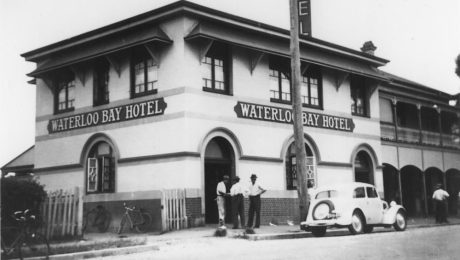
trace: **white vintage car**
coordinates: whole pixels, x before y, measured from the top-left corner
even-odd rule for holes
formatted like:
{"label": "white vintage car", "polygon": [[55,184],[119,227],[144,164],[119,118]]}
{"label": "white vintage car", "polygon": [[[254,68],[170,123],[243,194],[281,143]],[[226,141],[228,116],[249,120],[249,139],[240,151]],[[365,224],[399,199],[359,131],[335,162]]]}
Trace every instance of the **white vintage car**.
{"label": "white vintage car", "polygon": [[319,237],[324,236],[328,227],[347,227],[352,234],[367,233],[372,232],[375,226],[382,226],[389,227],[393,226],[396,230],[401,231],[405,230],[407,225],[406,214],[406,210],[401,206],[392,201],[389,206],[385,201],[381,200],[374,186],[366,183],[355,182],[351,183],[330,185],[317,188],[310,193],[311,200],[306,221],[301,223],[302,230],[311,231],[314,236]]}

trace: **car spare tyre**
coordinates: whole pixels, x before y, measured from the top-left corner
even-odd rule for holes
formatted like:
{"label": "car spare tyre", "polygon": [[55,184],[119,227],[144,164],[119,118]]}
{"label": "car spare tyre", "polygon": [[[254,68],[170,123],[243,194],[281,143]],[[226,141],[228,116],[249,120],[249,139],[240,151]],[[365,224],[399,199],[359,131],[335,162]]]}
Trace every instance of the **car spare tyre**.
{"label": "car spare tyre", "polygon": [[331,215],[334,209],[334,204],[329,200],[322,200],[315,205],[312,212],[312,216],[314,220],[324,220],[330,218]]}

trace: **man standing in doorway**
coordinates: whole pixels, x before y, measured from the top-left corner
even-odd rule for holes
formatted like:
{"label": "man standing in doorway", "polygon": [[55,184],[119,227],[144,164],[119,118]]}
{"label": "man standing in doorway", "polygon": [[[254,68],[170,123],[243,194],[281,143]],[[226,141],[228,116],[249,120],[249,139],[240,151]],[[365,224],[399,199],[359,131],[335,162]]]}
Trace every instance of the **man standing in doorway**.
{"label": "man standing in doorway", "polygon": [[216,199],[218,208],[219,218],[219,226],[223,226],[225,222],[225,213],[226,215],[225,206],[225,196],[228,196],[228,193],[226,191],[226,185],[229,181],[229,177],[228,175],[224,175],[222,181],[218,183],[216,191],[217,193],[217,197]]}
{"label": "man standing in doorway", "polygon": [[231,201],[232,207],[233,225],[233,229],[237,229],[239,228],[239,224],[238,217],[239,215],[241,222],[241,226],[244,227],[245,220],[244,217],[244,195],[245,191],[243,187],[240,182],[239,183],[240,179],[237,175],[233,180],[233,184],[230,191],[231,196],[232,200]]}
{"label": "man standing in doorway", "polygon": [[[257,177],[254,173],[250,176],[251,182],[249,186],[249,205],[248,220],[247,227],[251,227],[258,228],[260,227],[260,216],[261,202],[260,195],[267,191],[258,184],[260,183],[256,183]],[[252,226],[253,223],[254,213],[256,214],[255,224],[256,225]]]}
{"label": "man standing in doorway", "polygon": [[447,199],[449,195],[446,191],[442,189],[442,184],[438,184],[435,186],[435,190],[432,197],[435,203],[435,209],[436,223],[448,223],[447,218]]}

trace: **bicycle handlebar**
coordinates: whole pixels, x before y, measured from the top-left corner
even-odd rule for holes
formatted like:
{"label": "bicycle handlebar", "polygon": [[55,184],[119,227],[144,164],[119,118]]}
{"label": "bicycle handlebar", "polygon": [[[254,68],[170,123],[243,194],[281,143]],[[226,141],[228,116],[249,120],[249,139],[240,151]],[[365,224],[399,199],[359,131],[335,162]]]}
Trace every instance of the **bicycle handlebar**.
{"label": "bicycle handlebar", "polygon": [[131,207],[131,208],[127,206],[125,202],[124,201],[123,206],[125,209],[125,210],[129,211],[133,211],[137,208],[135,206]]}
{"label": "bicycle handlebar", "polygon": [[27,209],[23,211],[17,211],[13,213],[13,218],[17,221],[22,223],[26,222],[30,220],[34,220],[36,219],[35,215],[31,214],[29,209]]}

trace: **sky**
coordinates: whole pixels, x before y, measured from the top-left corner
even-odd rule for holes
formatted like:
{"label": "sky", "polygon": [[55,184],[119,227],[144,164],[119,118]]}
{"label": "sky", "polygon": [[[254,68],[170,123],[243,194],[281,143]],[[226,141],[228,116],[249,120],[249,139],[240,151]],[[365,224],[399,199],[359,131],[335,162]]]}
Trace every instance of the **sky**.
{"label": "sky", "polygon": [[[312,33],[313,37],[353,49],[359,50],[364,42],[371,40],[377,48],[375,55],[390,60],[383,70],[450,94],[460,93],[460,80],[455,74],[455,58],[460,52],[460,0],[316,0],[312,0]],[[173,2],[173,0],[0,0],[0,168],[35,143],[35,86],[27,83],[30,78],[25,75],[34,70],[36,64],[25,61],[19,54],[110,24]],[[289,30],[289,0],[189,0],[202,5]]]}

